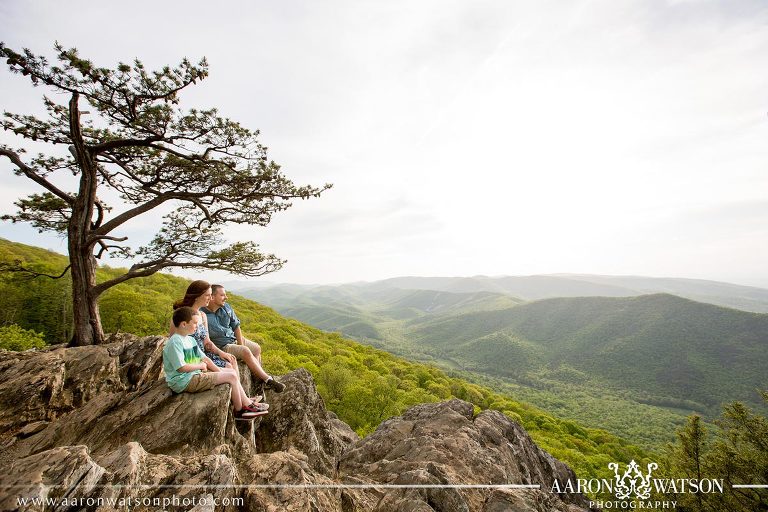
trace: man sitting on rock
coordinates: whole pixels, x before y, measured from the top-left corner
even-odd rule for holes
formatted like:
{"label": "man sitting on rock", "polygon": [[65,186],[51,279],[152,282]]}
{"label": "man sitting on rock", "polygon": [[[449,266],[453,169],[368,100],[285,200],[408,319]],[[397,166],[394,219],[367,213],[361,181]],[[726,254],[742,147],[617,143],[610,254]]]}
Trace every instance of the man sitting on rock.
{"label": "man sitting on rock", "polygon": [[254,375],[260,380],[265,382],[265,387],[279,393],[285,389],[285,385],[281,383],[265,372],[261,365],[261,347],[256,343],[245,338],[242,334],[240,327],[241,323],[231,306],[226,302],[228,298],[222,285],[215,284],[211,286],[212,295],[208,306],[200,309],[207,315],[209,336],[212,342],[222,350],[244,361]]}

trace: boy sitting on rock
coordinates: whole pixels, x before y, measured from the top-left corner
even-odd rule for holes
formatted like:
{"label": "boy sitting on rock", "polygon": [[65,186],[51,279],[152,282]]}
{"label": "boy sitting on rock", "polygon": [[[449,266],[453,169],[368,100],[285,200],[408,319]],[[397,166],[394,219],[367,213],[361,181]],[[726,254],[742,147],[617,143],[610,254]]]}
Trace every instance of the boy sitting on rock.
{"label": "boy sitting on rock", "polygon": [[174,311],[172,319],[176,332],[167,340],[163,349],[163,365],[166,381],[171,389],[176,393],[186,392],[195,393],[209,390],[220,384],[230,384],[232,402],[236,419],[250,419],[266,413],[267,404],[252,403],[233,372],[222,372],[210,359],[200,352],[196,341],[190,335],[195,331],[200,320],[199,312],[190,307],[181,307]]}

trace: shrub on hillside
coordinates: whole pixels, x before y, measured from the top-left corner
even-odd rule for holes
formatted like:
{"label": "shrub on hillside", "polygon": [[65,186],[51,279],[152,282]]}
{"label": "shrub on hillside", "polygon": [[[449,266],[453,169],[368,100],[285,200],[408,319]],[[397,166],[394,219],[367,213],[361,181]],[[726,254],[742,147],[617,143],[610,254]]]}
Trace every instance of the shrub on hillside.
{"label": "shrub on hillside", "polygon": [[21,351],[33,348],[44,348],[46,345],[43,333],[39,333],[32,330],[26,330],[15,324],[0,327],[0,349],[15,351]]}

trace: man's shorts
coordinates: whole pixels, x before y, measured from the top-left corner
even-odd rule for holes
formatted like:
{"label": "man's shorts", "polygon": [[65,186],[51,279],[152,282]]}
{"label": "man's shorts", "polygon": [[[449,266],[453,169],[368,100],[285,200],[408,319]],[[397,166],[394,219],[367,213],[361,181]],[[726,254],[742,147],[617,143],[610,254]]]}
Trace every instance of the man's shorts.
{"label": "man's shorts", "polygon": [[215,372],[201,372],[201,373],[194,375],[183,392],[196,393],[209,390],[214,388],[216,384]]}
{"label": "man's shorts", "polygon": [[244,356],[245,352],[249,351],[254,355],[258,353],[260,349],[259,345],[249,340],[245,340],[245,345],[240,345],[236,343],[231,343],[224,346],[223,350],[228,353],[233,355],[239,359],[244,360]]}

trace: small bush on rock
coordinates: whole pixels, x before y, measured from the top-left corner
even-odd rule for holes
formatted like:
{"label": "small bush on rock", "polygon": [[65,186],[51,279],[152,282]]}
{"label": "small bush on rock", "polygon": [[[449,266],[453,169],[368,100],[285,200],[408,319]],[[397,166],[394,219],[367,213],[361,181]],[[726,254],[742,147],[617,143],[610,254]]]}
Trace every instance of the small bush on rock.
{"label": "small bush on rock", "polygon": [[22,328],[16,324],[12,324],[7,326],[0,326],[0,349],[15,351],[21,351],[33,348],[44,348],[46,345],[44,338],[44,334]]}

